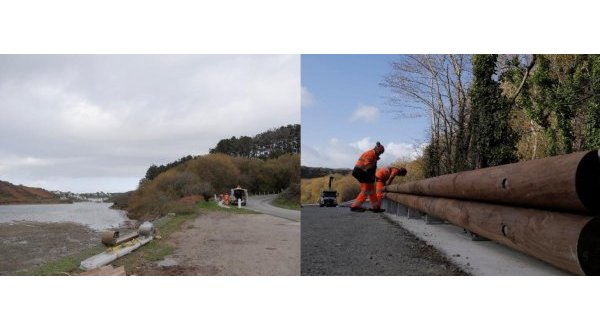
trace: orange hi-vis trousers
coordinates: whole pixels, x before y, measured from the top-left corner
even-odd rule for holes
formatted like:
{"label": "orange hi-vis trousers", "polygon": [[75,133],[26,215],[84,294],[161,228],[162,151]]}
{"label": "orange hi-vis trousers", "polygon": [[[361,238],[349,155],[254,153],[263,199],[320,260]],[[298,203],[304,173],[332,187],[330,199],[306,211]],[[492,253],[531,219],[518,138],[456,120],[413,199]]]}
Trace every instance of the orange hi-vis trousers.
{"label": "orange hi-vis trousers", "polygon": [[381,207],[382,200],[384,192],[384,188],[385,186],[384,182],[380,181],[376,181],[375,188],[375,194],[377,202],[374,205],[372,201],[373,206],[372,207],[373,209],[377,209]]}
{"label": "orange hi-vis trousers", "polygon": [[360,192],[351,206],[354,207],[359,207],[365,202],[368,197],[372,205],[372,208],[378,208],[380,204],[378,201],[376,196],[374,192],[374,186],[376,186],[372,183],[360,183]]}

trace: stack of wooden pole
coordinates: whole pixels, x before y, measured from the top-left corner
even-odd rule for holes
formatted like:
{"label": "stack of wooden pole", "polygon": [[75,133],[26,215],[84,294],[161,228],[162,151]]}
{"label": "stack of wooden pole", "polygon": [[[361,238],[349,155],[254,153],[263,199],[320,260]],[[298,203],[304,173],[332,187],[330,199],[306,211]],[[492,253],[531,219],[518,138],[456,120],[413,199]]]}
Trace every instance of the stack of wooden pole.
{"label": "stack of wooden pole", "polygon": [[575,274],[586,275],[600,275],[600,157],[598,151],[589,151],[452,174],[386,187],[384,198],[462,227],[472,232],[520,251]]}

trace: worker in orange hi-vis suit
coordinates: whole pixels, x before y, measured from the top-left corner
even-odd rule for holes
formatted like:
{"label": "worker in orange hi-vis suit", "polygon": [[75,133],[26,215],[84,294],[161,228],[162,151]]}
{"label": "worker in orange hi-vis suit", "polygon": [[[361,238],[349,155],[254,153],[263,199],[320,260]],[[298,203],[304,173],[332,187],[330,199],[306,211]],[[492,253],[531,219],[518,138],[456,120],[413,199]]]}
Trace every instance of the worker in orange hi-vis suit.
{"label": "worker in orange hi-vis suit", "polygon": [[229,194],[225,193],[227,194],[224,194],[224,203],[225,205],[229,205],[230,198]]}
{"label": "worker in orange hi-vis suit", "polygon": [[[366,210],[361,206],[368,197],[372,205],[377,205],[377,199],[374,190],[376,167],[380,155],[384,153],[384,147],[378,141],[374,148],[365,152],[361,155],[354,168],[352,174],[360,183],[360,192],[352,204],[350,209],[352,211],[361,212]],[[375,212],[380,212],[378,208]]]}
{"label": "worker in orange hi-vis suit", "polygon": [[391,166],[389,167],[382,167],[376,171],[376,176],[375,193],[377,201],[374,205],[372,202],[372,210],[380,209],[382,201],[384,191],[384,187],[391,184],[394,179],[397,175],[404,176],[407,174],[407,170],[404,168],[400,168]]}

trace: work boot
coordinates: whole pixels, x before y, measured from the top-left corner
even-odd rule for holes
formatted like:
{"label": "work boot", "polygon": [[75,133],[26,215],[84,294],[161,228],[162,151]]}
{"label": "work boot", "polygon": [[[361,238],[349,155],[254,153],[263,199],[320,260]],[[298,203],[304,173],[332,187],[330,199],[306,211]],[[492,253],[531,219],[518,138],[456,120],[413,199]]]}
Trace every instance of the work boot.
{"label": "work boot", "polygon": [[352,206],[351,208],[350,206],[350,210],[354,212],[364,212],[367,210],[361,207],[356,207]]}
{"label": "work boot", "polygon": [[372,212],[376,213],[380,213],[385,212],[385,209],[379,208],[374,208],[376,209],[371,209]]}

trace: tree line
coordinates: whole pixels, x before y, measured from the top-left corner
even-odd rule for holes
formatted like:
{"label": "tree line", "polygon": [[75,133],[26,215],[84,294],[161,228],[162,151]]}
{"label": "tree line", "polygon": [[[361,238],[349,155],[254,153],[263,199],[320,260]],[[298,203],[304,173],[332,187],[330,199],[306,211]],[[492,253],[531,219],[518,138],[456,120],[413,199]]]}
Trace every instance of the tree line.
{"label": "tree line", "polygon": [[423,154],[425,176],[430,177],[454,172],[504,164],[583,150],[600,148],[600,55],[408,55],[393,63],[391,70],[382,83],[391,93],[389,100],[391,105],[397,106],[397,112],[404,118],[426,116],[430,119],[429,128],[429,144]]}
{"label": "tree line", "polygon": [[300,153],[300,124],[296,124],[278,127],[277,129],[271,129],[265,132],[258,134],[253,137],[243,136],[220,140],[214,148],[210,149],[210,153],[222,153],[236,157],[240,157],[266,159],[275,158],[288,153],[296,154]]}
{"label": "tree line", "polygon": [[346,175],[351,173],[353,171],[350,169],[335,169],[319,167],[315,167],[301,166],[301,178],[305,179],[323,177],[332,174],[337,174]]}
{"label": "tree line", "polygon": [[192,159],[171,168],[159,174],[153,180],[142,180],[137,190],[132,193],[127,200],[119,202],[128,212],[128,216],[135,219],[155,218],[166,214],[170,212],[181,213],[189,212],[197,200],[208,200],[215,194],[229,193],[232,188],[239,186],[248,189],[249,193],[279,193],[291,187],[299,203],[300,159],[299,154],[287,154],[271,159],[259,159],[239,157],[234,157],[220,153],[215,153],[206,155],[197,156]]}
{"label": "tree line", "polygon": [[[221,153],[235,157],[239,157],[265,159],[272,159],[287,154],[300,154],[300,125],[295,124],[280,127],[276,129],[272,129],[258,134],[253,137],[243,136],[238,138],[234,137],[220,140],[215,147],[210,149],[209,153]],[[200,156],[187,155],[175,161],[162,165],[151,165],[147,170],[145,176],[142,180],[152,180],[160,174],[188,161],[196,158]]]}
{"label": "tree line", "polygon": [[209,200],[214,194],[229,193],[230,189],[239,186],[248,189],[249,193],[279,193],[286,190],[285,196],[291,201],[299,203],[300,195],[300,125],[289,125],[261,133],[251,138],[246,137],[223,139],[206,155],[186,156],[164,165],[153,165],[148,168],[145,177],[141,179],[137,190],[121,197],[115,201],[116,206],[127,210],[130,217],[136,219],[155,218],[171,212],[180,213],[191,212],[195,203],[199,200]]}

